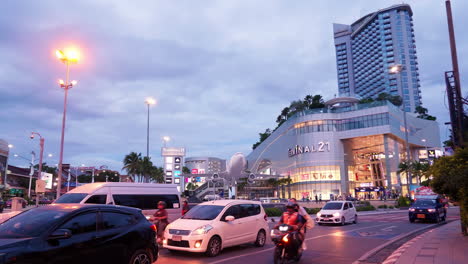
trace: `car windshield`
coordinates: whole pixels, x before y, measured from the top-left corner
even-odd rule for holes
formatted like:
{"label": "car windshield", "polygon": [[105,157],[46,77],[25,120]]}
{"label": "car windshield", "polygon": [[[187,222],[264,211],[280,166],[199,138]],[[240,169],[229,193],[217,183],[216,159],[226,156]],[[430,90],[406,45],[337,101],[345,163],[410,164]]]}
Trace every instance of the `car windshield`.
{"label": "car windshield", "polygon": [[49,229],[53,224],[67,213],[64,211],[51,210],[37,209],[31,209],[11,218],[0,225],[0,238],[17,238],[36,237],[40,235],[45,231]]}
{"label": "car windshield", "polygon": [[218,216],[220,212],[224,209],[224,206],[210,205],[197,205],[190,210],[182,217],[183,219],[204,220],[212,220]]}
{"label": "car windshield", "polygon": [[60,198],[55,201],[55,203],[79,203],[88,195],[85,193],[69,193],[62,195]]}
{"label": "car windshield", "polygon": [[416,202],[412,205],[415,206],[434,206],[436,204],[434,200],[416,200]]}
{"label": "car windshield", "polygon": [[328,210],[338,210],[342,208],[342,203],[328,203],[321,209]]}

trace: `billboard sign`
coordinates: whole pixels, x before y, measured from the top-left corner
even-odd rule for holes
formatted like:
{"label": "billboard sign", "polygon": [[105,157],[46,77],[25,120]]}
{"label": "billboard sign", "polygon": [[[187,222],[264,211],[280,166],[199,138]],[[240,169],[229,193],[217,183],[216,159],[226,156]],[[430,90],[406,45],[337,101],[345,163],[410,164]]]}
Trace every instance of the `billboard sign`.
{"label": "billboard sign", "polygon": [[181,162],[181,157],[175,157],[175,163],[180,164]]}
{"label": "billboard sign", "polygon": [[198,174],[198,169],[192,169],[191,172],[191,174]]}
{"label": "billboard sign", "polygon": [[175,177],[179,177],[181,173],[181,171],[179,170],[175,170],[173,173]]}
{"label": "billboard sign", "polygon": [[45,188],[48,189],[52,189],[53,177],[53,175],[49,173],[42,172],[41,175],[41,180],[45,181]]}

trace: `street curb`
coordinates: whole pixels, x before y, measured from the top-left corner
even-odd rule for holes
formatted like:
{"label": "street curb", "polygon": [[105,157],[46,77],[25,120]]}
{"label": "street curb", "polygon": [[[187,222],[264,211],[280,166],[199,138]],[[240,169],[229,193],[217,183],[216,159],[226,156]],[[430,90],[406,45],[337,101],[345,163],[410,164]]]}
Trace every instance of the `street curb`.
{"label": "street curb", "polygon": [[[418,232],[428,229],[436,228],[437,226],[441,226],[438,224],[432,224],[412,231],[410,233],[406,233],[396,237],[393,239],[367,252],[363,255],[356,261],[355,261],[351,264],[358,264],[365,263],[365,262],[369,257],[391,244],[406,237],[408,237]],[[449,223],[449,221],[446,222]]]}

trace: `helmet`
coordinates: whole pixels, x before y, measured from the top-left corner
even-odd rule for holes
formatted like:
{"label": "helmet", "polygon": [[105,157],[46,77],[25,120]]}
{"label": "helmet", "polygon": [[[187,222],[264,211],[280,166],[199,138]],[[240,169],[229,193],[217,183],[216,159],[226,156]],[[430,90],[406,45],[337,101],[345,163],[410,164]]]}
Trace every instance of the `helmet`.
{"label": "helmet", "polygon": [[161,205],[165,206],[163,207],[166,208],[166,203],[163,201],[159,201],[158,204],[158,206]]}

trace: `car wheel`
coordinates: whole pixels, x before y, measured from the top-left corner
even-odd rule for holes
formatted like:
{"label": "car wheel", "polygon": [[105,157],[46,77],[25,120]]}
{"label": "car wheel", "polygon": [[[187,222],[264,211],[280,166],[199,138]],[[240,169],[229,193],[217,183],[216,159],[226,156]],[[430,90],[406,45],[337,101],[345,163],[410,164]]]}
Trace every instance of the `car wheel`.
{"label": "car wheel", "polygon": [[358,217],[356,213],[353,223],[356,224],[358,223]]}
{"label": "car wheel", "polygon": [[215,236],[211,238],[208,244],[206,253],[205,254],[210,257],[212,257],[216,256],[220,253],[221,249],[221,240],[219,237]]}
{"label": "car wheel", "polygon": [[343,216],[341,219],[341,225],[344,226],[345,224],[345,219]]}
{"label": "car wheel", "polygon": [[256,242],[255,240],[255,245],[258,247],[263,247],[265,244],[266,238],[266,234],[264,230],[260,230],[257,235]]}
{"label": "car wheel", "polygon": [[129,264],[151,264],[152,262],[151,255],[148,251],[141,249],[135,251],[130,260]]}

